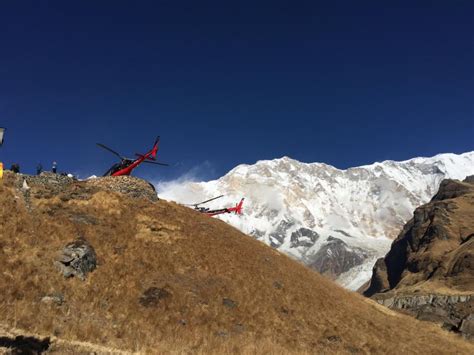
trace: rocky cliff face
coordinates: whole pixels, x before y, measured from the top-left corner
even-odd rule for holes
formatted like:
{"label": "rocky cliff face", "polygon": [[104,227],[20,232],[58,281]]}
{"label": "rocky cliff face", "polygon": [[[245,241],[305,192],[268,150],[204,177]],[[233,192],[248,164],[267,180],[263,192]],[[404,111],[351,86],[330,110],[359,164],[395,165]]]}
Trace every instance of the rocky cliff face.
{"label": "rocky cliff face", "polygon": [[334,278],[348,271],[355,266],[362,264],[367,257],[367,253],[362,249],[349,247],[344,241],[330,236],[327,240],[326,244],[321,247],[314,257],[314,261],[308,265],[324,275]]}
{"label": "rocky cliff face", "polygon": [[464,332],[466,337],[473,337],[474,333],[470,331],[474,308],[474,183],[472,176],[463,181],[445,180],[441,183],[439,190],[430,202],[416,209],[413,216],[393,243],[387,255],[375,264],[371,281],[364,294],[392,308],[401,309],[416,315],[418,318],[438,321],[444,324],[447,328]]}
{"label": "rocky cliff face", "polygon": [[244,232],[334,278],[345,287],[356,289],[369,280],[374,262],[388,251],[392,241],[417,207],[429,201],[438,189],[440,182],[446,178],[464,179],[468,175],[474,174],[474,152],[459,155],[444,154],[429,158],[417,158],[402,162],[389,161],[343,170],[321,163],[306,164],[286,157],[268,161],[260,161],[253,165],[240,165],[218,180],[199,183],[191,182],[160,184],[160,197],[184,203],[198,202],[225,193],[225,198],[211,203],[210,207],[235,204],[242,197],[246,197],[243,216],[225,216],[221,218]]}

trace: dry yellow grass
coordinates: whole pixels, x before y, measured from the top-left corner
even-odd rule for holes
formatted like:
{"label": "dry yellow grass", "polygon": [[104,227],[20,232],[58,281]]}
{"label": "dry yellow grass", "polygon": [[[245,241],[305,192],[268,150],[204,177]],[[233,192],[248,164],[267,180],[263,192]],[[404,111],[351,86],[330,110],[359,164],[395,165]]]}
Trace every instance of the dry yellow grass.
{"label": "dry yellow grass", "polygon": [[[7,176],[0,190],[0,319],[5,329],[16,329],[44,336],[52,335],[64,342],[85,342],[128,352],[155,353],[207,353],[277,354],[294,353],[323,354],[346,353],[396,353],[465,354],[474,353],[473,345],[430,324],[388,311],[356,294],[346,291],[325,278],[220,221],[215,220],[184,207],[163,201],[153,202],[91,188],[84,182],[77,182],[55,196],[44,194],[41,187],[32,186],[27,199],[13,185],[13,176]],[[57,252],[81,235],[95,248],[100,266],[84,281],[64,278],[53,265]],[[156,304],[140,302],[145,292],[153,287],[165,289],[169,294]],[[41,297],[60,292],[66,301],[61,305],[41,303]],[[226,298],[235,302],[235,307],[223,305]]]}

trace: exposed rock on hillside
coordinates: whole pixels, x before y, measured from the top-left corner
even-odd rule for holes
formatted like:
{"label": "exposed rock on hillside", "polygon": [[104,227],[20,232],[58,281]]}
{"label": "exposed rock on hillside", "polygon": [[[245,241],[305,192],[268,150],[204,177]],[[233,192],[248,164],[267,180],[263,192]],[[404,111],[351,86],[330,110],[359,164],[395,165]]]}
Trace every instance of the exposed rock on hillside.
{"label": "exposed rock on hillside", "polygon": [[311,267],[322,274],[331,278],[335,278],[345,272],[358,265],[362,264],[367,256],[365,251],[359,248],[351,248],[343,241],[337,238],[329,237],[324,245],[318,251],[314,258],[316,261],[310,264]]}
{"label": "exposed rock on hillside", "polygon": [[474,334],[469,333],[468,319],[474,312],[474,185],[472,177],[463,181],[445,180],[441,183],[439,191],[433,198],[431,202],[416,209],[412,219],[407,223],[398,237],[393,243],[390,251],[384,258],[377,261],[370,284],[364,294],[372,297],[392,308],[401,309],[416,315],[419,319],[426,319],[444,323],[447,328],[459,331],[463,328],[466,337],[472,337]]}
{"label": "exposed rock on hillside", "polygon": [[83,239],[80,239],[67,245],[62,251],[58,259],[55,263],[66,278],[69,277],[76,276],[82,280],[85,280],[87,274],[95,269],[97,265],[97,261],[95,252],[92,246]]}
{"label": "exposed rock on hillside", "polygon": [[154,186],[148,182],[144,180],[130,176],[120,176],[116,177],[108,176],[106,177],[89,179],[87,182],[90,185],[102,189],[102,190],[116,192],[124,194],[134,198],[145,198],[155,202],[158,198]]}
{"label": "exposed rock on hillside", "polygon": [[292,248],[303,247],[309,247],[315,244],[315,243],[319,238],[319,234],[307,228],[300,228],[291,234],[291,246]]}
{"label": "exposed rock on hillside", "polygon": [[7,171],[3,180],[12,184],[20,191],[28,190],[28,194],[37,199],[47,199],[57,197],[64,201],[73,200],[86,200],[93,194],[99,191],[106,191],[115,192],[126,195],[133,198],[144,198],[153,201],[157,201],[158,199],[154,186],[145,180],[130,176],[109,177],[94,178],[84,181],[79,181],[71,177],[45,172],[40,175],[34,175],[14,174]]}
{"label": "exposed rock on hillside", "polygon": [[433,294],[418,295],[414,294],[405,294],[396,296],[384,295],[379,295],[375,298],[377,302],[392,309],[415,316],[417,319],[439,323],[444,329],[460,333],[466,338],[470,340],[474,340],[474,333],[471,325],[474,314],[474,295],[455,295]]}

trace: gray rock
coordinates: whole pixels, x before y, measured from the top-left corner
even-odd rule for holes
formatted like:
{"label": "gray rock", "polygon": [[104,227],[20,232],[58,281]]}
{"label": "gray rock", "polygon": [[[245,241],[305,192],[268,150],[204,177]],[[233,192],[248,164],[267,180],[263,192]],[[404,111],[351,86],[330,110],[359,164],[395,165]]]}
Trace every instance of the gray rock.
{"label": "gray rock", "polygon": [[294,221],[290,220],[282,220],[274,230],[270,234],[270,244],[273,248],[277,248],[281,246],[282,245],[287,234],[288,229],[289,229],[294,225]]}
{"label": "gray rock", "polygon": [[148,308],[151,307],[155,307],[159,305],[161,301],[170,297],[171,297],[171,293],[167,290],[165,288],[151,287],[150,287],[142,294],[139,300],[139,303],[143,306]]}
{"label": "gray rock", "polygon": [[437,323],[441,325],[444,329],[462,333],[463,336],[468,339],[474,339],[474,314],[470,312],[474,309],[474,295],[441,295],[437,294],[417,295],[411,295],[388,297],[384,297],[382,293],[379,298],[375,298],[376,302],[395,310],[401,310],[414,316],[418,319]]}
{"label": "gray rock", "polygon": [[464,318],[459,329],[463,336],[470,340],[474,340],[474,313],[470,313],[465,319]]}
{"label": "gray rock", "polygon": [[327,243],[321,247],[314,257],[312,262],[310,263],[310,267],[322,274],[331,277],[336,277],[354,267],[363,263],[367,256],[366,252],[361,249],[353,247],[349,247],[345,242],[340,239],[331,236],[327,239]]}
{"label": "gray rock", "polygon": [[244,325],[240,323],[236,324],[235,324],[233,328],[233,332],[238,333],[236,334],[240,334],[243,333],[246,329]]}
{"label": "gray rock", "polygon": [[275,281],[274,283],[273,281],[273,286],[276,290],[277,289],[281,290],[283,288],[283,284],[281,282],[277,281]]}
{"label": "gray rock", "polygon": [[227,307],[232,309],[233,308],[237,307],[237,303],[231,299],[229,298],[224,298],[223,301],[223,305]]}
{"label": "gray rock", "polygon": [[215,334],[220,337],[227,338],[229,336],[228,332],[221,330],[220,330],[215,333]]}
{"label": "gray rock", "polygon": [[41,298],[41,302],[47,304],[55,304],[60,306],[61,305],[64,303],[64,295],[60,293],[53,293],[55,294],[47,295]]}
{"label": "gray rock", "polygon": [[464,181],[464,182],[468,183],[472,183],[470,184],[474,183],[474,175],[469,175],[471,176],[467,176]]}
{"label": "gray rock", "polygon": [[97,265],[97,261],[96,254],[92,246],[86,241],[82,239],[79,239],[67,245],[66,245],[60,254],[58,259],[55,264],[66,278],[75,276],[85,281],[87,274],[95,269]]}
{"label": "gray rock", "polygon": [[290,238],[291,243],[290,247],[294,248],[297,247],[305,247],[309,248],[309,247],[313,246],[318,239],[320,235],[316,232],[310,229],[306,228],[299,228],[299,229],[291,234],[291,240]]}

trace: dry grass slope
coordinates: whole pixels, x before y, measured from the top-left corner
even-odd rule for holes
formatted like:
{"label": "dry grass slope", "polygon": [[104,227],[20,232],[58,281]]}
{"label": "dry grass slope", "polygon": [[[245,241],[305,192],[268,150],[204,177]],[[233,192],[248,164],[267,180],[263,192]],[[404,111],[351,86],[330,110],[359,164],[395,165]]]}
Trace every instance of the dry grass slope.
{"label": "dry grass slope", "polygon": [[[30,191],[21,191],[17,177],[7,174],[0,188],[0,319],[5,330],[20,329],[30,333],[54,337],[64,342],[85,342],[128,352],[161,353],[322,353],[396,353],[465,354],[474,353],[474,346],[434,326],[388,310],[361,296],[344,290],[325,278],[220,221],[215,220],[184,207],[163,201],[156,202],[101,189],[100,183],[70,182],[50,193],[50,187],[30,182]],[[81,236],[95,248],[99,261],[98,268],[83,281],[75,278],[65,280],[53,264],[57,254],[65,245]],[[42,297],[59,293],[65,298],[61,305],[41,303]]]}

